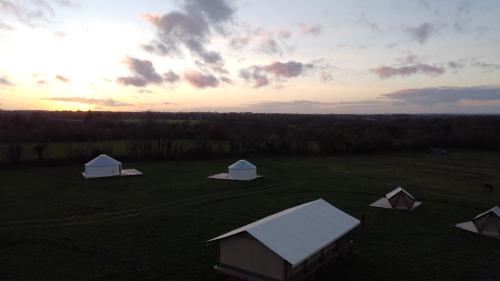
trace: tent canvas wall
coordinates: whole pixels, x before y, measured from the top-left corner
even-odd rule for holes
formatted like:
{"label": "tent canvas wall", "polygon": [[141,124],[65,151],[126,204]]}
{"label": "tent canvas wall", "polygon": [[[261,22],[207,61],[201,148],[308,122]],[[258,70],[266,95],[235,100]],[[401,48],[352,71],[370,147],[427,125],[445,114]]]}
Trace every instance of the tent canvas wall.
{"label": "tent canvas wall", "polygon": [[228,167],[228,178],[230,179],[243,180],[247,180],[256,179],[257,177],[257,170],[256,166],[245,160],[240,160]]}
{"label": "tent canvas wall", "polygon": [[87,178],[107,177],[118,176],[122,175],[122,163],[108,156],[109,155],[102,154],[85,164],[85,168],[84,175]]}
{"label": "tent canvas wall", "polygon": [[400,187],[399,187],[387,194],[386,195],[387,200],[388,200],[393,208],[398,209],[412,209],[413,205],[414,205],[416,200],[415,199],[411,194],[404,189]]}
{"label": "tent canvas wall", "polygon": [[359,226],[360,221],[336,208],[320,198],[319,200],[311,202],[288,209],[209,240],[209,242],[217,242],[219,250],[218,262],[214,269],[220,272],[244,280],[302,280],[306,278],[346,249],[349,242],[347,238],[350,232]]}
{"label": "tent canvas wall", "polygon": [[477,229],[479,233],[481,233],[498,236],[500,237],[500,207],[496,207],[492,209],[477,216],[472,220]]}
{"label": "tent canvas wall", "polygon": [[240,160],[233,164],[228,167],[228,173],[221,173],[213,175],[208,177],[210,179],[228,180],[243,181],[249,181],[257,179],[263,177],[257,174],[257,167],[249,162],[245,160]]}

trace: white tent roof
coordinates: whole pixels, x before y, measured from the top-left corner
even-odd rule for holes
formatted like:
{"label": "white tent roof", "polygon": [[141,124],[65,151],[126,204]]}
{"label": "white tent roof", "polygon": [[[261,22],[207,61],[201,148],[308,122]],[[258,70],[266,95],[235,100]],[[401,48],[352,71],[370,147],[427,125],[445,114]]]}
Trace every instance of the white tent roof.
{"label": "white tent roof", "polygon": [[112,166],[120,165],[122,163],[121,162],[116,160],[105,154],[102,154],[85,164],[85,166],[99,167]]}
{"label": "white tent roof", "polygon": [[229,166],[229,169],[240,170],[256,169],[256,166],[245,160],[240,160],[235,163]]}
{"label": "white tent roof", "polygon": [[208,241],[216,241],[246,231],[271,250],[287,261],[293,266],[297,265],[322,248],[346,234],[360,224],[360,221],[336,208],[322,199],[311,202],[294,207],[272,215],[212,239]]}
{"label": "white tent roof", "polygon": [[399,187],[394,190],[386,194],[386,198],[391,198],[400,192],[403,192],[410,197],[414,199],[415,199],[410,193],[401,187]]}
{"label": "white tent roof", "polygon": [[500,207],[497,206],[493,208],[476,216],[474,219],[476,219],[483,216],[484,215],[492,212],[493,213],[500,218]]}

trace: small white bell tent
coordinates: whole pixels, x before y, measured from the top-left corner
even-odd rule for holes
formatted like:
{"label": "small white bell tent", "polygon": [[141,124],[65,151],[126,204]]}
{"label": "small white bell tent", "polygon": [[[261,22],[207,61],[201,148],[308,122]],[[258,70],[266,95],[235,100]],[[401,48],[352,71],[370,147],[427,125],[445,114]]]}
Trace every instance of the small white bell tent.
{"label": "small white bell tent", "polygon": [[228,175],[229,179],[242,180],[249,180],[256,179],[257,177],[257,170],[256,166],[245,160],[240,160],[235,163],[229,166],[228,168],[229,172]]}
{"label": "small white bell tent", "polygon": [[239,160],[233,164],[228,167],[228,173],[222,173],[207,177],[213,179],[236,180],[239,181],[250,181],[262,177],[259,175],[257,175],[257,167],[251,163],[245,160]]}

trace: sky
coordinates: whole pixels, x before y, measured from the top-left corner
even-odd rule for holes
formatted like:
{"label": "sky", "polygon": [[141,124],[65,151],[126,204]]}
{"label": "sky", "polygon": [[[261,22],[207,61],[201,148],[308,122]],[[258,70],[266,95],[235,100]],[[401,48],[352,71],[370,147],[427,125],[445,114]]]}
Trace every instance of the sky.
{"label": "sky", "polygon": [[381,113],[500,113],[500,2],[496,0],[391,0],[363,1],[357,0],[145,0],[103,1],[99,0],[0,0],[0,109],[15,110],[189,111],[364,114]]}

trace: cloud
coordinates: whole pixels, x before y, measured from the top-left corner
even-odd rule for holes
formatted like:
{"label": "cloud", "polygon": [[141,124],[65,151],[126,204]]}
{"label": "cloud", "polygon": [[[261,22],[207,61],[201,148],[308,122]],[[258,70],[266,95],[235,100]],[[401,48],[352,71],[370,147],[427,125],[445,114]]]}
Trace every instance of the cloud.
{"label": "cloud", "polygon": [[480,61],[474,61],[473,63],[472,61],[472,66],[478,67],[483,69],[484,70],[489,71],[500,70],[500,64],[493,63],[489,63]]}
{"label": "cloud", "polygon": [[266,54],[273,55],[282,55],[283,53],[282,49],[281,48],[275,39],[271,38],[265,38],[264,40],[263,38],[258,48],[258,52],[259,51]]}
{"label": "cloud", "polygon": [[64,7],[78,7],[80,6],[79,2],[75,0],[76,1],[70,0],[54,0],[59,6]]}
{"label": "cloud", "polygon": [[464,58],[454,61],[449,61],[447,64],[448,68],[452,69],[453,70],[457,70],[462,69],[468,67],[473,67],[482,69],[484,72],[488,72],[500,70],[500,64],[482,61],[476,58]]}
{"label": "cloud", "polygon": [[70,81],[68,78],[61,75],[56,75],[56,78],[58,81],[66,83]]}
{"label": "cloud", "polygon": [[333,78],[332,74],[331,74],[327,72],[322,72],[320,78],[322,82],[328,82],[333,80]]}
{"label": "cloud", "polygon": [[463,62],[457,61],[449,61],[447,64],[448,68],[455,70],[461,69],[465,67],[465,64]]}
{"label": "cloud", "polygon": [[179,81],[180,81],[180,76],[171,70],[163,74],[163,81],[170,83],[175,83]]}
{"label": "cloud", "polygon": [[251,37],[247,35],[242,35],[244,36],[237,36],[232,38],[229,42],[230,49],[231,48],[237,50],[243,49],[244,48],[248,46],[251,40]]}
{"label": "cloud", "polygon": [[2,22],[0,22],[0,30],[11,31],[15,30],[14,29],[11,25],[6,24]]}
{"label": "cloud", "polygon": [[299,23],[299,32],[304,35],[308,35],[306,34],[313,35],[317,35],[321,34],[323,26],[318,24],[316,25],[310,25],[303,23]]}
{"label": "cloud", "polygon": [[368,107],[373,109],[382,108],[388,104],[387,102],[375,100],[344,102],[326,102],[306,100],[294,100],[292,101],[268,101],[231,107],[209,108],[194,108],[193,111],[207,111],[230,112],[243,112],[266,113],[287,113],[310,114],[327,114],[337,112],[349,112],[353,110],[357,110],[362,111]]}
{"label": "cloud", "polygon": [[157,72],[151,61],[147,60],[142,60],[135,58],[131,57],[127,57],[122,63],[126,64],[133,75],[129,76],[119,77],[117,80],[118,83],[128,86],[143,87],[150,85],[160,85],[165,82],[169,83],[173,83],[179,81],[179,76],[172,71],[171,70],[162,76]]}
{"label": "cloud", "polygon": [[291,38],[292,34],[290,30],[282,28],[273,30],[269,30],[262,28],[255,28],[241,33],[234,36],[229,40],[229,47],[234,50],[241,50],[251,45],[256,52],[274,56],[277,55],[282,56],[285,51],[290,51],[294,49],[294,46],[287,45],[286,41]]}
{"label": "cloud", "polygon": [[356,20],[355,24],[359,26],[368,28],[372,33],[375,32],[381,31],[381,30],[380,26],[376,23],[368,19],[365,13],[363,13],[365,12],[361,13],[358,19]]}
{"label": "cloud", "polygon": [[411,38],[413,40],[421,44],[425,44],[428,41],[430,37],[442,28],[442,26],[436,23],[425,22],[415,27],[405,27],[404,30]]}
{"label": "cloud", "polygon": [[75,1],[61,0],[18,0],[14,1],[10,0],[0,0],[0,14],[1,14],[26,25],[33,27],[43,25],[49,23],[55,16],[54,6],[65,7],[77,6],[78,5]]}
{"label": "cloud", "polygon": [[64,38],[68,35],[64,32],[60,31],[56,31],[52,34],[55,34],[53,35],[59,38]]}
{"label": "cloud", "polygon": [[392,93],[384,94],[383,97],[393,99],[404,103],[428,106],[443,103],[455,103],[466,100],[481,101],[500,101],[500,87],[496,86],[480,86],[476,87],[440,87],[432,88],[408,89],[397,91]]}
{"label": "cloud", "polygon": [[162,15],[152,14],[144,14],[144,19],[154,25],[157,29],[157,37],[148,44],[142,46],[147,51],[161,55],[180,54],[184,48],[202,60],[203,63],[210,65],[215,64],[219,70],[224,63],[221,56],[218,52],[206,49],[206,45],[210,43],[210,37],[214,34],[224,34],[228,25],[232,23],[233,17],[235,13],[235,8],[229,0],[183,0],[179,10],[166,13]]}
{"label": "cloud", "polygon": [[222,76],[218,79],[222,82],[228,84],[233,84],[233,83],[232,79],[229,78],[225,76]]}
{"label": "cloud", "polygon": [[258,88],[266,86],[274,82],[279,82],[285,79],[297,77],[305,74],[309,70],[315,68],[314,63],[305,64],[300,62],[293,61],[283,62],[275,61],[270,64],[266,65],[256,65],[245,68],[240,70],[240,77],[246,81],[252,83],[254,88]]}
{"label": "cloud", "polygon": [[314,68],[313,64],[304,64],[299,62],[291,61],[284,63],[276,61],[268,65],[263,66],[262,69],[266,72],[273,74],[278,77],[284,77],[288,78],[300,76],[302,74],[308,69]]}
{"label": "cloud", "polygon": [[253,87],[255,88],[259,88],[267,86],[272,82],[262,70],[260,67],[256,66],[252,66],[247,68],[240,70],[240,77],[244,79],[246,81],[252,83]]}
{"label": "cloud", "polygon": [[445,68],[422,63],[419,63],[411,65],[403,66],[398,67],[384,66],[369,70],[376,75],[381,79],[385,79],[392,78],[398,76],[410,76],[416,74],[425,74],[431,76],[438,76],[446,72]]}
{"label": "cloud", "polygon": [[120,102],[110,98],[106,99],[85,98],[81,97],[55,97],[51,98],[42,98],[42,100],[57,101],[61,102],[78,103],[93,105],[109,107],[118,107],[131,106],[131,104]]}
{"label": "cloud", "polygon": [[7,78],[0,76],[0,87],[13,86],[13,83],[8,80]]}
{"label": "cloud", "polygon": [[200,72],[196,71],[189,71],[185,73],[184,74],[184,79],[195,88],[199,88],[201,89],[213,87],[218,87],[220,83],[218,79],[214,76],[210,74],[204,74]]}

